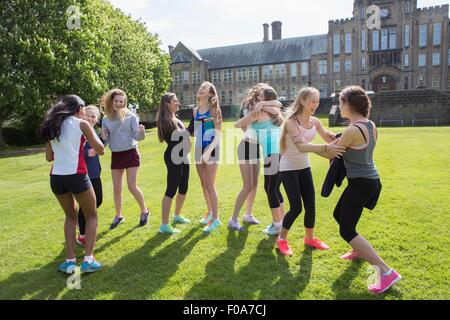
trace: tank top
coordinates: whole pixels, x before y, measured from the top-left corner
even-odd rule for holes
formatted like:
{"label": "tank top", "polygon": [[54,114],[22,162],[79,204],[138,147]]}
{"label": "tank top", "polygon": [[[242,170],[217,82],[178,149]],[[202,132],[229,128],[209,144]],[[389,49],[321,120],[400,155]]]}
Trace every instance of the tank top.
{"label": "tank top", "polygon": [[51,146],[54,154],[54,162],[50,175],[64,175],[83,174],[87,174],[87,168],[83,154],[83,150],[86,140],[80,127],[80,120],[72,115],[64,120],[61,126],[61,133],[58,139],[54,139],[50,141]]}
{"label": "tank top", "polygon": [[362,148],[349,147],[343,155],[344,165],[346,169],[348,179],[349,178],[355,178],[378,179],[379,175],[374,163],[373,158],[373,153],[376,143],[374,136],[374,132],[375,128],[371,121],[364,122],[360,121],[353,123],[353,125],[357,123],[365,125],[367,127],[369,135],[368,140],[363,146]]}
{"label": "tank top", "polygon": [[272,123],[272,120],[268,120],[264,121],[252,122],[251,127],[254,131],[256,138],[257,142],[262,146],[264,158],[266,158],[273,154],[279,154],[280,150],[279,147],[279,143],[281,131],[280,127],[277,126]]}
{"label": "tank top", "polygon": [[309,153],[304,153],[300,152],[294,142],[294,139],[300,137],[307,142],[311,142],[315,137],[317,132],[315,120],[311,119],[312,127],[308,129],[303,127],[300,123],[296,117],[293,117],[294,122],[298,130],[297,135],[293,136],[288,133],[285,137],[285,142],[286,148],[281,156],[280,165],[280,171],[287,171],[302,170],[310,167],[309,157]]}
{"label": "tank top", "polygon": [[[210,110],[209,110],[202,114],[201,115],[197,108],[197,112],[194,120],[202,123],[201,125],[197,125],[195,133],[196,141],[196,146],[201,147],[206,147],[211,144],[215,136],[214,133],[214,123],[212,120],[212,116]],[[208,119],[210,121],[204,121]]]}

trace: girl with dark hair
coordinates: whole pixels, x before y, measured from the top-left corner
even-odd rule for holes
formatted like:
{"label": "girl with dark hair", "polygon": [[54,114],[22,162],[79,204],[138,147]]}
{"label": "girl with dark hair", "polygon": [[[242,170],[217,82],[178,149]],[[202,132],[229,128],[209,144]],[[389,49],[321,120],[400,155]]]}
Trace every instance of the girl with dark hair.
{"label": "girl with dark hair", "polygon": [[162,96],[157,114],[157,129],[159,141],[167,143],[167,147],[164,153],[164,159],[167,170],[167,187],[162,202],[162,223],[159,229],[160,232],[170,234],[180,233],[181,231],[172,227],[169,223],[170,210],[174,196],[177,194],[175,212],[173,219],[173,224],[186,224],[191,221],[184,217],[180,213],[185,200],[188,188],[189,174],[189,163],[187,157],[190,147],[190,136],[184,124],[176,116],[176,112],[179,111],[179,103],[175,94],[171,93],[167,93]]}
{"label": "girl with dark hair", "polygon": [[67,258],[65,262],[59,265],[58,270],[65,273],[74,273],[76,265],[75,252],[76,240],[77,210],[75,200],[82,207],[86,220],[85,258],[81,266],[81,272],[94,272],[100,269],[101,265],[95,260],[93,253],[98,225],[96,203],[96,197],[89,178],[85,161],[82,153],[86,139],[98,155],[104,155],[104,147],[89,122],[85,120],[85,103],[81,98],[75,95],[69,95],[63,97],[50,111],[41,126],[40,131],[41,136],[46,140],[46,160],[53,163],[50,175],[50,184],[52,190],[64,211],[66,216],[64,229],[67,254]]}

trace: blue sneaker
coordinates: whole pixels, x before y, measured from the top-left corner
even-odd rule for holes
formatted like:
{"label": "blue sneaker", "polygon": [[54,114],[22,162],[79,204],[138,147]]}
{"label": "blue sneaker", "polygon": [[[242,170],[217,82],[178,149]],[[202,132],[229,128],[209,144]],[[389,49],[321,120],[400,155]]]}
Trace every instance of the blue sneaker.
{"label": "blue sneaker", "polygon": [[207,233],[211,233],[213,231],[218,227],[222,224],[221,223],[220,220],[216,219],[214,219],[208,226],[203,229],[203,232]]}
{"label": "blue sneaker", "polygon": [[95,272],[102,268],[102,265],[98,262],[94,260],[90,263],[86,261],[84,261],[81,265],[81,272],[84,273],[90,273]]}
{"label": "blue sneaker", "polygon": [[209,213],[207,217],[205,217],[201,218],[200,223],[204,225],[206,225],[212,221],[213,217],[212,213]]}
{"label": "blue sneaker", "polygon": [[263,230],[263,234],[264,233],[268,235],[275,235],[280,234],[281,230],[281,226],[280,228],[276,228],[272,223],[271,225],[267,227],[267,228]]}
{"label": "blue sneaker", "polygon": [[73,274],[75,271],[75,269],[77,266],[76,262],[68,261],[70,262],[65,261],[67,262],[61,263],[58,267],[58,271],[61,272],[68,274]]}
{"label": "blue sneaker", "polygon": [[190,220],[180,215],[174,215],[173,219],[173,223],[176,224],[187,224],[191,222]]}
{"label": "blue sneaker", "polygon": [[160,233],[164,233],[172,235],[173,234],[177,234],[182,232],[178,229],[174,228],[169,224],[165,224],[167,225],[160,225],[159,230]]}

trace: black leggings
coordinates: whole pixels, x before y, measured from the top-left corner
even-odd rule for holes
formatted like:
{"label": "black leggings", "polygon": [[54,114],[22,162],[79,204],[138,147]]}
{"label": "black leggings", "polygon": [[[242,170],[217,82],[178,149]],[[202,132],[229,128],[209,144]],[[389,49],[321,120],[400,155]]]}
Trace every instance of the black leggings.
{"label": "black leggings", "polygon": [[189,164],[184,163],[176,164],[172,161],[171,156],[171,151],[169,148],[164,154],[164,160],[166,165],[167,171],[167,185],[165,195],[170,198],[173,198],[177,192],[177,189],[179,194],[185,195],[188,191],[189,171]]}
{"label": "black leggings", "polygon": [[350,178],[348,178],[348,185],[342,194],[334,210],[333,216],[339,225],[339,231],[342,238],[349,243],[357,236],[356,227],[363,211],[363,209],[366,204],[378,191],[380,187],[380,179]]}
{"label": "black leggings", "polygon": [[271,209],[278,208],[280,207],[280,204],[284,202],[283,196],[280,191],[281,182],[281,178],[279,170],[279,166],[280,154],[267,155],[269,156],[265,158],[264,171],[264,188],[268,199],[269,205]]}
{"label": "black leggings", "polygon": [[298,216],[299,216],[302,211],[302,199],[305,208],[304,227],[309,228],[314,228],[315,224],[315,191],[310,167],[302,170],[285,171],[281,172],[282,181],[290,204],[290,209],[285,216],[283,220],[283,228],[289,230]]}
{"label": "black leggings", "polygon": [[[101,205],[103,201],[103,195],[101,178],[97,178],[97,179],[90,180],[94,190],[96,197],[96,205],[98,209]],[[86,221],[85,216],[82,210],[81,206],[79,207],[78,216],[78,221],[79,231],[81,235],[85,235],[85,231]]]}

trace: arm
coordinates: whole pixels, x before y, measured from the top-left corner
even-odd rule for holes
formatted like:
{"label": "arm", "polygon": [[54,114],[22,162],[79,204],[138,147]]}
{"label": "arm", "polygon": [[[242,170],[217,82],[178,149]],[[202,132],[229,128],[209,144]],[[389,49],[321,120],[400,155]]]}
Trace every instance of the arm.
{"label": "arm", "polygon": [[50,143],[48,141],[45,145],[45,149],[46,159],[48,162],[52,162],[54,159],[54,154]]}
{"label": "arm", "polygon": [[270,114],[276,114],[280,112],[282,105],[279,101],[275,100],[270,100],[272,101],[262,101],[258,102],[252,110],[256,117],[262,110]]}
{"label": "arm", "polygon": [[106,120],[107,119],[105,116],[102,120],[101,131],[101,136],[103,140],[104,145],[106,146],[109,142],[109,131],[107,127]]}
{"label": "arm", "polygon": [[257,120],[257,118],[252,114],[254,113],[250,112],[248,114],[236,122],[234,126],[236,128],[244,128],[251,124],[253,122]]}
{"label": "arm", "polygon": [[196,106],[193,110],[193,114],[190,122],[187,128],[187,130],[190,134],[190,136],[194,136],[195,126],[195,119],[194,121],[195,117],[197,108]]}
{"label": "arm", "polygon": [[145,137],[145,126],[139,124],[137,117],[133,115],[133,116],[131,119],[131,127],[133,135],[133,138],[138,141],[140,141],[144,139]]}
{"label": "arm", "polygon": [[328,130],[325,130],[320,120],[314,117],[313,116],[313,121],[315,121],[317,130],[319,134],[325,142],[329,143],[333,142],[336,138],[336,134]]}
{"label": "arm", "polygon": [[89,143],[93,149],[94,149],[97,154],[102,155],[104,154],[104,146],[92,127],[87,121],[81,119],[80,124],[80,128]]}

